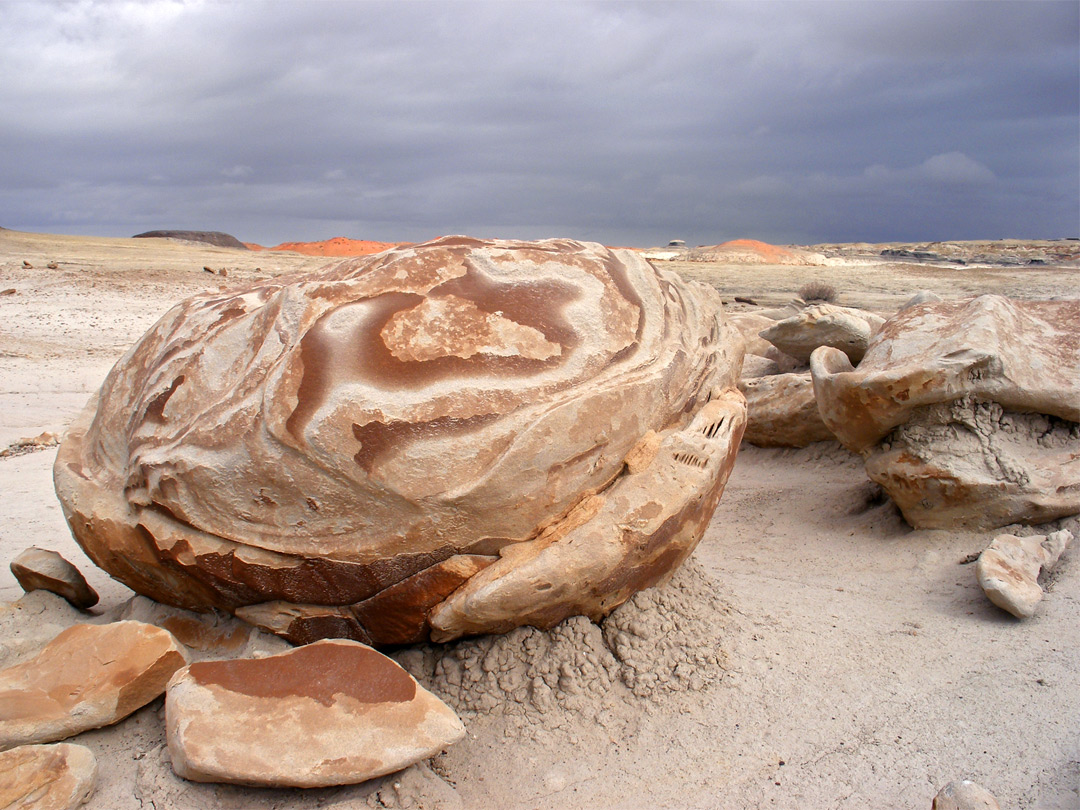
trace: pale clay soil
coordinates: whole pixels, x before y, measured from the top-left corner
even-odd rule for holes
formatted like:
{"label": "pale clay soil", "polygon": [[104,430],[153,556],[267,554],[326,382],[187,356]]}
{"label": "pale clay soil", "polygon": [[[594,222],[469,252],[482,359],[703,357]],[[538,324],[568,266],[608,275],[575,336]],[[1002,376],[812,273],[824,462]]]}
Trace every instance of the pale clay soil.
{"label": "pale clay soil", "polygon": [[[526,629],[504,636],[396,652],[395,657],[462,713],[468,738],[432,761],[364,785],[313,791],[262,790],[186,783],[169,771],[161,698],[115,726],[77,737],[98,754],[99,784],[87,807],[97,809],[338,808],[393,807],[522,810],[548,808],[928,808],[937,790],[953,779],[972,778],[995,794],[1003,808],[1080,808],[1080,551],[1071,547],[1045,584],[1047,595],[1033,619],[1022,623],[993,607],[979,590],[970,558],[991,542],[994,532],[912,531],[866,479],[860,460],[828,441],[800,450],[743,448],[717,513],[690,563],[665,586],[637,596],[600,627],[578,618],[547,633]],[[113,363],[172,303],[200,291],[326,264],[324,257],[245,252],[167,241],[48,236],[0,231],[0,293],[0,344],[0,449],[46,431],[60,433],[100,384]],[[1080,297],[1080,268],[1075,264],[1008,268],[841,262],[827,267],[732,266],[680,263],[663,265],[765,306],[783,305],[807,280],[826,280],[840,291],[839,303],[890,314],[920,288],[951,297],[994,291],[1022,298]],[[132,593],[93,566],[70,537],[51,485],[52,447],[0,459],[0,562],[33,545],[58,551],[81,568],[103,599],[88,618],[41,592],[0,609],[0,667],[24,660],[67,623],[114,619]],[[14,603],[23,595],[5,564],[0,571],[0,604]],[[273,650],[277,641],[253,635],[246,649]],[[1080,533],[1076,518],[1058,524]],[[202,270],[228,268],[225,278]]]}

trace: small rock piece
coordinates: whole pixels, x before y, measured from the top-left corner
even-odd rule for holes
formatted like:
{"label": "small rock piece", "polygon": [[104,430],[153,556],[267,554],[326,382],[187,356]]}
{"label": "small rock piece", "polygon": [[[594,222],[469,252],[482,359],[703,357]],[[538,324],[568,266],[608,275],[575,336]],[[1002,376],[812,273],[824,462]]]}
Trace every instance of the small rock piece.
{"label": "small rock piece", "polygon": [[1037,581],[1040,571],[1052,568],[1071,540],[1073,535],[1066,529],[1049,534],[1020,537],[1012,535],[999,535],[979,557],[976,568],[980,586],[994,604],[1020,618],[1027,618],[1033,615],[1036,606],[1043,596],[1043,592]]}
{"label": "small rock piece", "polygon": [[0,296],[15,295],[17,292],[16,288],[7,288],[0,291]]}
{"label": "small rock piece", "polygon": [[47,263],[47,268],[50,269],[58,269],[58,263],[54,261],[51,261]]}
{"label": "small rock piece", "polygon": [[10,569],[22,588],[27,592],[40,589],[52,592],[61,596],[77,608],[87,609],[98,603],[99,597],[95,590],[90,586],[77,568],[55,551],[30,547],[17,556],[10,564]]}
{"label": "small rock piece", "polygon": [[105,625],[77,624],[61,632],[33,659],[0,671],[0,750],[23,744],[60,740],[88,730],[115,723],[160,695],[174,672],[187,663],[187,654],[171,634],[154,626],[132,621],[123,621]]}
{"label": "small rock piece", "polygon": [[760,336],[774,345],[778,350],[791,356],[804,363],[808,362],[813,351],[822,346],[828,346],[838,349],[847,355],[853,365],[857,365],[866,353],[870,339],[882,326],[884,319],[870,312],[828,304],[820,304],[807,307],[793,316],[780,321],[761,331]]}
{"label": "small rock piece", "polygon": [[967,780],[951,782],[941,789],[933,801],[932,810],[1000,810],[1000,806],[992,794],[974,782]]}
{"label": "small rock piece", "polygon": [[167,742],[174,770],[181,777],[195,781],[285,787],[314,787],[356,783],[390,773],[432,756],[463,737],[466,730],[454,712],[392,660],[365,645],[347,640],[323,640],[268,658],[195,663],[177,672],[168,686],[166,701]]}
{"label": "small rock piece", "polygon": [[86,802],[94,790],[96,782],[96,758],[90,749],[80,745],[63,743],[52,745],[25,745],[0,753],[0,807],[15,810],[73,810]]}
{"label": "small rock piece", "polygon": [[33,265],[26,260],[23,260],[22,264],[23,268],[28,269],[32,269]]}

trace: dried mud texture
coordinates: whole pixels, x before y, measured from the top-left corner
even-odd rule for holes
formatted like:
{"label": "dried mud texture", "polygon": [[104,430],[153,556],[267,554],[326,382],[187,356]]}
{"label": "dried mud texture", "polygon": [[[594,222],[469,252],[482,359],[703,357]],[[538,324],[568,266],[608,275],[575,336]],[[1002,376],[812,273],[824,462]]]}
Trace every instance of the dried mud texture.
{"label": "dried mud texture", "polygon": [[392,655],[415,677],[463,715],[494,714],[508,716],[521,727],[558,727],[569,715],[603,721],[642,711],[642,707],[678,692],[700,691],[722,679],[727,659],[726,646],[732,623],[731,611],[701,567],[692,560],[677,570],[668,583],[639,592],[598,624],[578,615],[546,631],[524,626],[506,634],[469,639],[441,647],[424,645]]}
{"label": "dried mud texture", "polygon": [[844,445],[864,456],[868,475],[887,490],[910,524],[917,528],[994,528],[1015,522],[1040,523],[1080,511],[1080,301],[1017,301],[990,295],[967,300],[920,303],[895,315],[878,331],[857,370],[840,350],[823,347],[814,352],[810,364],[821,417]]}
{"label": "dried mud texture", "polygon": [[526,623],[546,628],[575,613],[599,618],[688,557],[707,525],[730,473],[745,421],[745,402],[736,389],[743,344],[723,323],[716,292],[655,269],[634,253],[564,240],[525,243],[449,238],[337,264],[320,272],[192,298],[174,308],[123,358],[61,444],[54,470],[57,491],[74,535],[95,562],[141,594],[188,609],[249,609],[245,618],[297,642],[333,636],[386,645],[501,631]]}

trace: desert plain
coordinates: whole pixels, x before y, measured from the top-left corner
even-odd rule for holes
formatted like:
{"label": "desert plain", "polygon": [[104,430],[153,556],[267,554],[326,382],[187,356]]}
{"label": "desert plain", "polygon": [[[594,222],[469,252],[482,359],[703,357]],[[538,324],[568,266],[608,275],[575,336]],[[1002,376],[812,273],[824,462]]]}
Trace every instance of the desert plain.
{"label": "desert plain", "polygon": [[[956,779],[973,779],[995,795],[1002,808],[1080,808],[1080,552],[1072,546],[1042,584],[1046,595],[1032,619],[1020,621],[991,605],[976,582],[973,560],[998,533],[1041,534],[1061,527],[1080,535],[1076,516],[1042,527],[1019,526],[990,531],[913,530],[864,471],[862,460],[833,441],[798,449],[743,446],[720,506],[693,557],[664,585],[642,592],[598,625],[577,617],[547,632],[524,628],[506,635],[395,650],[394,658],[457,711],[467,727],[466,739],[427,762],[365,784],[305,791],[247,788],[187,782],[173,775],[165,748],[161,698],[116,725],[77,736],[98,758],[98,782],[87,808],[432,808],[530,810],[537,808],[928,808],[939,788]],[[52,488],[55,441],[98,388],[113,364],[170,306],[195,293],[325,266],[332,258],[289,251],[238,250],[167,239],[96,238],[0,231],[0,599],[0,668],[25,660],[64,627],[79,621],[104,622],[131,615],[189,629],[196,657],[279,650],[284,643],[226,617],[157,610],[94,566],[73,541]],[[717,288],[731,312],[782,306],[811,280],[833,286],[839,303],[889,316],[921,289],[948,299],[992,292],[1020,299],[1080,298],[1080,242],[1001,240],[975,243],[810,246],[823,260],[812,265],[670,260],[662,266]],[[30,545],[55,550],[78,566],[102,598],[86,615],[47,593],[23,594],[6,564]],[[231,642],[199,645],[208,636]]]}

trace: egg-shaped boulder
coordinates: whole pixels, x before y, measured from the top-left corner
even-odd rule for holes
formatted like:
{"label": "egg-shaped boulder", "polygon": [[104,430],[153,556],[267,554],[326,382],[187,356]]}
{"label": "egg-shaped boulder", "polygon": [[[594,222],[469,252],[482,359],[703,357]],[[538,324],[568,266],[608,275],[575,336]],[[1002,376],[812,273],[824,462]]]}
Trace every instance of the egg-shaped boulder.
{"label": "egg-shaped boulder", "polygon": [[712,515],[735,458],[745,423],[745,403],[737,388],[743,341],[723,321],[719,297],[712,289],[657,270],[635,253],[565,240],[518,242],[451,237],[330,265],[321,271],[193,297],[173,308],[121,359],[62,442],[54,470],[56,489],[75,537],[96,563],[137,591],[160,601],[192,609],[224,608],[297,642],[335,635],[381,645],[507,630],[524,623],[547,627],[573,614],[601,617],[637,591],[658,581],[689,555]]}

